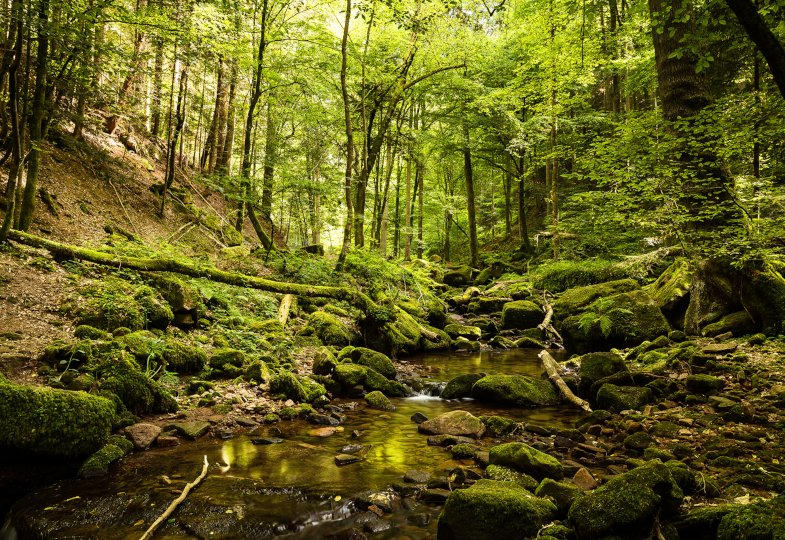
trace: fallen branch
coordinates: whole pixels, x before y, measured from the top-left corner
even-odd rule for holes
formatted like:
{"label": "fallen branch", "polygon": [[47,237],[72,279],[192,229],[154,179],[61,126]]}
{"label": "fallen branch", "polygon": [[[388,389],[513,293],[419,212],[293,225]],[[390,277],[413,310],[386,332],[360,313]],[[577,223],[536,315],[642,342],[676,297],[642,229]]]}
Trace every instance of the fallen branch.
{"label": "fallen branch", "polygon": [[570,389],[564,381],[559,373],[559,367],[555,359],[545,350],[541,350],[538,355],[542,362],[548,376],[551,380],[558,388],[563,397],[575,405],[588,412],[591,412],[591,408],[588,402],[576,396]]}
{"label": "fallen branch", "polygon": [[543,294],[543,302],[545,306],[546,312],[544,319],[537,327],[540,331],[543,331],[550,335],[557,344],[562,348],[563,339],[555,328],[553,327],[552,320],[554,312],[553,307],[547,300],[545,291]]}
{"label": "fallen branch", "polygon": [[281,325],[285,326],[288,319],[289,313],[293,300],[293,294],[285,294],[282,298],[279,308],[278,315],[278,319]]}
{"label": "fallen branch", "polygon": [[207,474],[209,463],[206,455],[205,454],[202,471],[199,476],[193,481],[187,484],[186,485],[180,495],[174,500],[170,504],[161,516],[158,517],[150,526],[140,538],[140,540],[146,540],[150,539],[161,524],[168,519],[181,503],[185,500],[192,489],[200,484]]}
{"label": "fallen branch", "polygon": [[76,259],[116,268],[122,268],[146,272],[169,272],[181,274],[196,278],[203,278],[235,286],[250,288],[278,294],[292,294],[297,296],[330,298],[349,302],[371,316],[379,310],[377,304],[363,292],[345,287],[312,285],[278,281],[238,273],[230,272],[207,266],[200,266],[193,263],[166,257],[149,258],[123,256],[103,252],[92,249],[57,242],[12,229],[8,235],[9,239],[22,244],[49,251],[55,259],[61,260]]}

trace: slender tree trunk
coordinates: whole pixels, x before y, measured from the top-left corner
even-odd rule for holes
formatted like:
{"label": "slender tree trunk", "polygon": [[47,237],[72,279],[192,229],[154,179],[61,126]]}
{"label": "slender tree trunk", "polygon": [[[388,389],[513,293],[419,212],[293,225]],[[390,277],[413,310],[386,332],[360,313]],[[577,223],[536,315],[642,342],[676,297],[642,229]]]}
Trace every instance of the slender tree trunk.
{"label": "slender tree trunk", "polygon": [[421,159],[416,163],[419,170],[418,177],[419,175],[418,200],[418,231],[417,258],[422,259],[423,255],[423,200],[424,192],[425,170],[424,164]]}
{"label": "slender tree trunk", "polygon": [[22,141],[19,114],[19,96],[18,71],[22,55],[23,35],[23,0],[14,0],[11,9],[8,40],[9,49],[13,41],[13,57],[8,68],[9,92],[8,106],[10,113],[11,126],[10,130],[11,142],[11,162],[9,167],[5,214],[2,225],[0,225],[0,244],[5,242],[14,220],[16,199],[15,194],[22,163],[21,149]]}
{"label": "slender tree trunk", "polygon": [[412,236],[411,225],[412,216],[411,213],[411,203],[410,205],[412,187],[411,184],[411,160],[407,155],[406,159],[405,172],[405,195],[404,200],[406,205],[405,212],[405,223],[404,246],[404,260],[408,261],[412,258],[410,253]]}
{"label": "slender tree trunk", "polygon": [[233,145],[235,129],[235,122],[236,94],[238,79],[238,68],[235,60],[232,63],[227,104],[226,123],[225,135],[217,164],[218,173],[224,176],[230,175],[231,171],[231,159],[233,151]]}
{"label": "slender tree trunk", "polygon": [[161,119],[162,80],[163,74],[164,48],[163,39],[159,37],[155,41],[155,47],[153,85],[151,120],[151,135],[154,140],[158,139],[160,133]]}
{"label": "slender tree trunk", "polygon": [[264,157],[261,203],[260,210],[262,217],[272,225],[272,205],[274,186],[274,177],[277,147],[278,143],[278,130],[272,112],[272,103],[268,98],[266,110],[266,119]]}
{"label": "slender tree trunk", "polygon": [[[144,64],[144,50],[146,37],[145,33],[137,29],[134,34],[134,47],[130,64],[130,69],[122,83],[119,92],[119,98],[116,104],[118,110],[122,108],[128,100],[138,76]],[[117,126],[119,119],[119,112],[109,116],[106,121],[105,130],[108,134],[113,134]],[[146,7],[146,0],[137,0],[136,9],[138,13]]]}
{"label": "slender tree trunk", "polygon": [[346,207],[346,215],[344,224],[342,248],[337,261],[337,269],[342,267],[351,244],[353,214],[352,187],[352,174],[354,162],[354,143],[351,116],[351,109],[346,79],[348,54],[347,48],[352,9],[352,0],[346,0],[345,15],[341,46],[341,58],[340,83],[344,112],[344,121],[347,140],[346,145],[346,161],[344,185],[344,195]]}
{"label": "slender tree trunk", "polygon": [[395,212],[394,219],[394,229],[393,252],[393,257],[397,259],[399,255],[400,237],[400,188],[402,172],[402,167],[400,161],[400,155],[398,159],[396,178]]}
{"label": "slender tree trunk", "polygon": [[162,191],[159,212],[160,217],[164,216],[166,197],[167,192],[174,182],[176,174],[176,156],[179,144],[180,135],[185,121],[185,104],[188,80],[188,63],[187,54],[184,54],[183,66],[181,70],[179,79],[177,103],[172,133],[167,150],[167,164],[166,175]]}
{"label": "slender tree trunk", "polygon": [[220,122],[221,97],[223,94],[223,60],[219,56],[216,73],[216,95],[212,118],[205,143],[200,158],[200,169],[207,174],[211,172],[211,167],[214,163],[217,144],[218,133]]}
{"label": "slender tree trunk", "polygon": [[466,192],[470,247],[470,263],[472,267],[476,268],[478,263],[478,246],[476,216],[475,203],[475,194],[473,172],[470,144],[470,134],[468,125],[464,120],[463,125],[463,138],[464,146],[462,150],[463,155]]}

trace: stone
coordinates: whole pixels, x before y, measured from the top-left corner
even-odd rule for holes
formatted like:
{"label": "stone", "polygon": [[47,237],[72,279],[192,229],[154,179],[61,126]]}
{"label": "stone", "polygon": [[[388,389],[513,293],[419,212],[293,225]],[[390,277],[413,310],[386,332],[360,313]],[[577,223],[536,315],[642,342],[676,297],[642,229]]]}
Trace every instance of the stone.
{"label": "stone", "polygon": [[502,309],[501,325],[503,329],[525,329],[537,326],[544,319],[544,314],[541,308],[533,302],[526,300],[516,300],[516,301],[505,303]]}
{"label": "stone", "polygon": [[581,489],[577,486],[566,482],[558,482],[550,478],[546,478],[541,481],[534,494],[540,497],[550,497],[555,503],[560,514],[562,515],[566,514],[576,497],[581,493]]}
{"label": "stone", "polygon": [[625,447],[631,450],[635,450],[641,452],[653,444],[654,440],[647,432],[639,431],[628,436],[624,439],[623,443]]}
{"label": "stone", "polygon": [[206,434],[210,430],[210,425],[207,421],[196,421],[177,422],[170,424],[164,426],[163,431],[170,431],[174,430],[178,434],[189,439],[195,440]]}
{"label": "stone", "polygon": [[573,475],[572,482],[581,489],[585,491],[590,491],[594,489],[599,485],[597,481],[593,476],[588,469],[582,467]]}
{"label": "stone", "polygon": [[547,477],[557,479],[563,478],[563,467],[557,459],[522,442],[511,442],[491,447],[490,452],[490,463],[496,465],[502,465],[510,467],[530,475],[536,479],[540,480]]}
{"label": "stone", "polygon": [[383,375],[389,379],[394,379],[396,375],[396,369],[391,359],[386,355],[382,353],[368,348],[348,346],[341,350],[338,355],[338,361],[345,361],[368,367]]}
{"label": "stone", "polygon": [[593,384],[602,379],[609,376],[626,370],[627,368],[621,356],[612,352],[595,352],[586,354],[580,357],[580,366],[578,371],[578,375],[580,379],[579,386],[579,390],[584,394],[588,392]]}
{"label": "stone", "polygon": [[429,474],[425,472],[417,470],[410,470],[405,473],[403,478],[404,482],[411,483],[420,484],[426,484],[429,478]]}
{"label": "stone", "polygon": [[420,424],[428,420],[427,416],[420,412],[414,412],[410,418],[411,421],[417,424]]}
{"label": "stone", "polygon": [[480,419],[465,411],[459,410],[455,410],[440,415],[432,419],[419,424],[418,431],[421,433],[433,435],[453,435],[480,438],[485,431],[485,426]]}
{"label": "stone", "polygon": [[452,492],[446,489],[440,488],[428,488],[421,494],[420,499],[426,502],[436,504],[443,504],[448,498]]}
{"label": "stone", "polygon": [[472,388],[472,396],[479,401],[491,402],[520,407],[526,407],[555,405],[559,403],[559,396],[555,387],[549,380],[538,379],[522,375],[489,375],[477,381]]}
{"label": "stone", "polygon": [[396,408],[389,399],[382,392],[378,391],[372,391],[365,395],[364,399],[368,404],[372,408],[387,411],[394,411]]}
{"label": "stone", "polygon": [[250,439],[251,443],[255,445],[266,445],[279,444],[284,442],[284,439],[275,437],[255,437]]}
{"label": "stone", "polygon": [[427,437],[427,444],[430,446],[437,446],[441,447],[450,446],[457,444],[462,444],[475,442],[473,438],[446,434],[436,435]]}
{"label": "stone", "polygon": [[571,288],[562,293],[553,303],[554,314],[560,319],[580,312],[584,308],[599,298],[609,296],[620,293],[629,292],[640,288],[637,282],[632,278],[618,280],[590,285],[580,286]]}
{"label": "stone", "polygon": [[322,427],[320,428],[314,428],[308,431],[309,435],[317,437],[328,437],[336,433],[338,429],[334,427]]}
{"label": "stone", "polygon": [[734,341],[730,341],[726,342],[707,344],[702,349],[703,354],[717,355],[721,355],[731,353],[735,351],[738,347],[738,343]]}
{"label": "stone", "polygon": [[308,417],[308,421],[313,424],[327,426],[336,426],[340,424],[340,421],[336,418],[332,416],[320,413],[313,412]]}
{"label": "stone", "polygon": [[502,465],[489,464],[485,470],[485,476],[490,479],[502,481],[513,482],[530,491],[534,491],[538,485],[538,481],[530,475]]}
{"label": "stone", "polygon": [[711,394],[722,389],[725,384],[724,380],[718,377],[706,374],[694,374],[688,376],[685,382],[686,389],[691,392],[701,394]]}
{"label": "stone", "polygon": [[155,441],[162,431],[160,427],[153,424],[145,423],[138,423],[126,427],[124,431],[126,435],[131,441],[136,449],[140,450],[144,450],[150,447]]}
{"label": "stone", "polygon": [[474,384],[485,376],[484,372],[476,374],[466,374],[460,375],[450,380],[441,392],[440,397],[443,399],[454,399],[471,397],[472,393],[472,388]]}
{"label": "stone", "polygon": [[479,340],[482,336],[482,330],[476,326],[465,325],[455,323],[449,324],[444,327],[444,331],[453,339],[464,338],[473,341]]}
{"label": "stone", "polygon": [[155,442],[156,446],[162,448],[179,446],[180,442],[178,438],[173,436],[166,436],[162,435],[157,438]]}
{"label": "stone", "polygon": [[551,501],[535,496],[515,483],[485,479],[481,479],[467,489],[456,489],[448,496],[438,522],[438,538],[447,538],[457,540],[498,540],[504,538],[519,538],[535,536],[541,526],[555,518],[558,509]]}
{"label": "stone", "polygon": [[596,402],[599,408],[617,412],[624,410],[635,409],[640,409],[653,400],[653,393],[649,387],[621,386],[607,383],[601,386],[597,393]]}
{"label": "stone", "polygon": [[342,454],[337,454],[334,458],[335,463],[339,466],[343,466],[358,462],[362,460],[362,457],[352,454],[344,454],[340,453]]}

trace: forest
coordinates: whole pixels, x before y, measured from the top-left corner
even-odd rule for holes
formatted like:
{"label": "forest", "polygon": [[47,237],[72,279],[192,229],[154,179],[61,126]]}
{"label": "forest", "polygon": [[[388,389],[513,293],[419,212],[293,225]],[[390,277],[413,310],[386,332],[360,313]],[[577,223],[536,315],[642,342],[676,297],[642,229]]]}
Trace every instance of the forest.
{"label": "forest", "polygon": [[785,146],[785,1],[769,0],[0,0],[0,540],[64,538],[271,538],[495,540],[704,539],[785,539]]}

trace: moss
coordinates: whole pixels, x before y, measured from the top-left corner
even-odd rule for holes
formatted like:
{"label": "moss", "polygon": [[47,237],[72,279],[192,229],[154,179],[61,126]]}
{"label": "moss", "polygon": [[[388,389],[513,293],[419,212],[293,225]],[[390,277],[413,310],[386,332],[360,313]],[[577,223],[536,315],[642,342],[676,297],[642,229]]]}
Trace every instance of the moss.
{"label": "moss", "polygon": [[560,514],[564,515],[578,495],[582,493],[580,488],[573,484],[562,482],[558,482],[549,478],[544,478],[533,493],[537,496],[542,497],[550,497],[554,502]]}
{"label": "moss", "polygon": [[668,451],[657,447],[649,446],[644,451],[643,455],[645,460],[649,460],[658,459],[664,462],[670,460],[675,459],[674,455]]}
{"label": "moss", "polygon": [[94,283],[80,290],[83,296],[75,311],[77,319],[80,323],[111,331],[120,327],[127,327],[134,331],[147,327],[164,328],[175,318],[170,308],[150,287],[137,285],[117,278],[106,278],[100,282]]}
{"label": "moss", "polygon": [[129,333],[121,337],[116,340],[122,348],[128,351],[141,365],[145,365],[147,361],[160,360],[163,355],[163,350],[165,346],[165,341],[151,332],[146,330],[142,330]]}
{"label": "moss", "polygon": [[548,500],[536,497],[516,483],[482,479],[467,489],[459,489],[452,492],[448,497],[438,522],[438,536],[442,538],[484,540],[497,540],[501,538],[517,538],[534,536],[542,525],[552,520],[557,514],[556,506]]}
{"label": "moss", "polygon": [[525,299],[532,295],[534,285],[528,279],[516,277],[513,279],[504,279],[504,275],[502,279],[498,280],[494,285],[486,290],[484,294],[489,297],[504,298],[511,298],[515,300]]}
{"label": "moss", "polygon": [[606,383],[601,386],[597,393],[596,400],[597,404],[600,408],[616,412],[624,410],[635,409],[639,409],[652,401],[653,397],[652,390],[646,387],[622,386]]}
{"label": "moss", "polygon": [[491,464],[485,468],[485,476],[490,479],[515,483],[530,491],[534,491],[538,485],[538,481],[529,475],[506,466]]}
{"label": "moss", "polygon": [[81,392],[32,387],[13,384],[4,379],[0,383],[0,448],[5,452],[69,458],[83,456],[94,452],[104,444],[115,421],[115,404],[107,399]]}
{"label": "moss", "polygon": [[394,379],[396,374],[395,366],[388,356],[382,353],[363,347],[353,347],[349,346],[341,350],[338,356],[338,361],[346,361],[372,368],[379,373],[390,379]]}
{"label": "moss", "polygon": [[667,313],[672,313],[682,308],[686,309],[685,301],[687,298],[691,287],[693,278],[693,269],[687,258],[678,258],[660,275],[656,281],[644,288],[646,290],[660,309]]}
{"label": "moss", "polygon": [[569,510],[569,522],[574,526],[577,538],[602,538],[607,536],[636,537],[643,531],[650,531],[659,512],[664,518],[675,512],[683,498],[683,493],[675,482],[667,466],[656,460],[628,472],[617,476],[592,492],[578,498]]}
{"label": "moss", "polygon": [[539,349],[545,349],[546,345],[541,341],[537,339],[528,336],[524,336],[514,341],[514,346],[518,348]]}
{"label": "moss", "polygon": [[722,505],[696,508],[690,511],[675,523],[680,538],[700,540],[715,540],[717,537],[717,530],[723,517],[739,507],[739,505],[729,504]]}
{"label": "moss", "polygon": [[623,443],[625,447],[631,450],[635,450],[642,451],[648,447],[653,443],[652,437],[647,433],[643,431],[639,431],[629,435],[624,439]]}
{"label": "moss", "polygon": [[472,270],[469,266],[459,266],[444,272],[443,281],[446,285],[457,287],[464,286],[471,284]]}
{"label": "moss", "polygon": [[196,379],[192,379],[188,384],[187,390],[189,394],[200,394],[215,388],[213,382]]}
{"label": "moss", "polygon": [[780,495],[772,499],[734,508],[722,517],[717,530],[717,540],[733,540],[741,538],[752,539],[764,538],[779,539],[785,538],[785,496]]}
{"label": "moss", "polygon": [[445,326],[444,330],[451,338],[455,339],[459,337],[463,337],[473,341],[482,338],[482,331],[479,327],[475,326],[453,323]]}
{"label": "moss", "polygon": [[312,370],[315,375],[329,375],[333,373],[336,365],[336,360],[334,354],[326,347],[320,347],[314,352],[313,359]]}
{"label": "moss", "polygon": [[348,391],[357,386],[361,386],[368,391],[378,390],[391,397],[403,397],[407,395],[407,391],[403,385],[396,381],[391,381],[371,368],[354,364],[343,363],[336,366],[335,371],[333,375],[335,379],[341,386],[344,391]]}
{"label": "moss", "polygon": [[395,407],[389,399],[381,392],[377,390],[367,393],[364,397],[369,406],[373,408],[387,411],[391,411],[395,410]]}
{"label": "moss", "polygon": [[104,475],[108,472],[109,466],[123,457],[126,453],[120,448],[113,444],[107,444],[90,456],[82,465],[79,471],[80,476],[86,478]]}
{"label": "moss", "polygon": [[90,340],[69,341],[57,340],[46,346],[41,360],[54,367],[64,371],[68,367],[74,368],[82,365],[90,361],[96,352],[93,344]]}
{"label": "moss", "polygon": [[317,336],[325,345],[333,345],[340,346],[349,344],[357,338],[338,317],[324,311],[316,311],[309,316],[306,332],[310,332]]}
{"label": "moss", "polygon": [[104,359],[95,369],[95,374],[100,382],[100,389],[116,394],[127,409],[135,414],[141,415],[177,411],[177,403],[172,397],[158,382],[151,379],[139,369],[128,353],[122,352]]}
{"label": "moss", "polygon": [[519,375],[489,375],[477,381],[472,388],[472,396],[479,401],[486,401],[524,407],[554,405],[559,402],[559,397],[555,388],[550,381]]}
{"label": "moss", "polygon": [[208,356],[201,347],[193,345],[174,339],[169,339],[166,343],[163,353],[163,357],[166,362],[168,370],[174,371],[180,374],[188,374],[200,372],[204,369],[208,361]]}
{"label": "moss", "polygon": [[706,374],[694,374],[688,376],[685,382],[685,385],[688,391],[700,394],[712,394],[722,389],[725,385],[724,380],[718,377]]}
{"label": "moss", "polygon": [[440,395],[441,399],[454,399],[470,397],[471,395],[473,384],[485,376],[485,374],[464,374],[451,379],[445,386]]}
{"label": "moss", "polygon": [[473,444],[467,443],[462,443],[454,445],[450,448],[450,452],[453,459],[470,459],[474,457],[479,448],[478,446]]}
{"label": "moss", "polygon": [[502,329],[524,329],[537,326],[543,319],[544,315],[542,310],[536,303],[526,300],[518,300],[504,304],[502,311],[501,322]]}
{"label": "moss", "polygon": [[184,280],[174,276],[166,275],[157,275],[152,278],[152,285],[162,297],[169,305],[174,312],[192,312],[196,315],[205,312],[205,308],[203,299],[198,289],[190,285]]}
{"label": "moss", "polygon": [[550,262],[539,266],[529,273],[531,279],[535,287],[539,289],[546,289],[554,294],[574,287],[590,285],[630,277],[639,277],[640,272],[635,268],[616,262],[599,259],[587,259],[580,261],[563,260]]}
{"label": "moss", "polygon": [[74,331],[74,336],[79,339],[102,340],[107,338],[107,333],[105,330],[99,329],[89,325],[84,324],[76,327]]}
{"label": "moss", "polygon": [[134,445],[132,441],[121,435],[111,435],[107,441],[107,445],[113,445],[121,449],[125,455],[129,454],[134,450]]}
{"label": "moss", "polygon": [[586,354],[580,357],[580,366],[578,372],[580,379],[579,389],[584,393],[588,391],[594,383],[604,378],[627,369],[626,365],[620,355],[612,352],[597,352]]}
{"label": "moss", "polygon": [[640,288],[637,282],[632,279],[624,279],[596,284],[571,288],[562,293],[553,304],[554,314],[560,318],[576,314],[599,298],[632,291]]}
{"label": "moss", "polygon": [[747,312],[742,310],[724,316],[715,322],[704,326],[701,330],[701,335],[711,337],[719,335],[730,331],[734,336],[740,336],[751,332],[755,330],[755,323]]}
{"label": "moss", "polygon": [[422,347],[421,342],[423,338],[421,328],[421,324],[411,315],[396,307],[394,311],[396,316],[393,321],[385,323],[381,329],[378,338],[374,339],[372,335],[370,336],[369,345],[379,350],[384,350],[390,354],[409,353],[413,353],[419,351]]}
{"label": "moss", "polygon": [[281,371],[270,380],[270,392],[298,402],[310,402],[322,395],[326,393],[325,388],[320,384],[307,377],[299,378],[291,372],[285,371]]}
{"label": "moss", "polygon": [[532,476],[537,479],[547,478],[561,479],[564,474],[562,465],[557,459],[522,442],[512,442],[492,447],[489,454],[491,464],[508,466]]}
{"label": "moss", "polygon": [[492,437],[496,437],[506,435],[512,432],[517,427],[518,423],[513,419],[495,415],[493,416],[481,416],[480,419],[486,427],[486,434]]}
{"label": "moss", "polygon": [[230,348],[219,348],[211,353],[209,360],[209,364],[212,368],[219,369],[224,369],[229,366],[232,366],[236,368],[242,367],[247,361],[247,354],[241,350]]}
{"label": "moss", "polygon": [[243,379],[250,382],[262,383],[270,381],[271,377],[271,372],[266,362],[259,360],[254,360],[245,366],[243,373]]}

